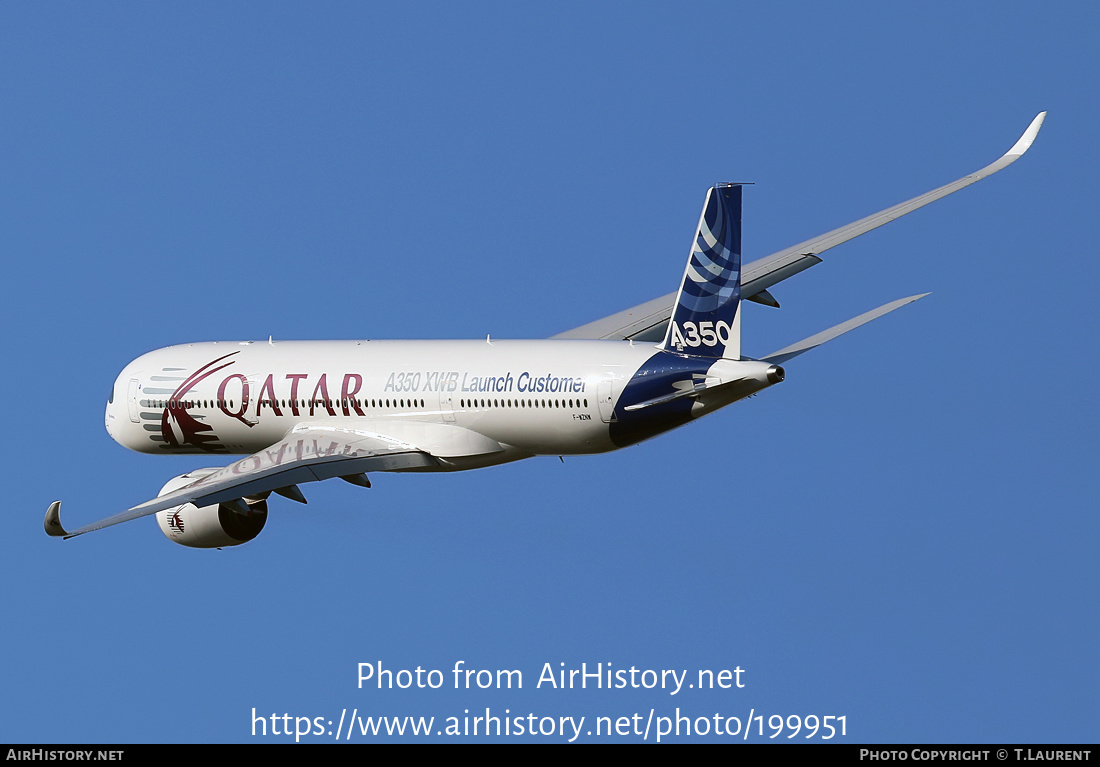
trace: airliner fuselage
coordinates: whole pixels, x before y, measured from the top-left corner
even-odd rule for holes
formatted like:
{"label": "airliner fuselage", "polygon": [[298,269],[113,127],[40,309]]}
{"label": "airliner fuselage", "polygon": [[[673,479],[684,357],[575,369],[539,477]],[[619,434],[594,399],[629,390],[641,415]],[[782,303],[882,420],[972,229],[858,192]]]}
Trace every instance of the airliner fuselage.
{"label": "airliner fuselage", "polygon": [[[703,359],[622,341],[461,341],[302,341],[186,344],[153,351],[135,360],[118,375],[105,416],[107,430],[117,442],[136,451],[152,453],[253,453],[277,442],[291,429],[301,424],[322,424],[351,429],[373,425],[386,434],[402,428],[408,433],[436,424],[461,427],[500,445],[501,449],[467,456],[443,456],[438,471],[489,465],[531,456],[597,453],[615,449],[667,430],[781,380],[773,366],[763,362]],[[694,380],[705,383],[709,380],[712,394],[654,404],[635,413],[624,410]],[[736,388],[719,386],[743,380]]]}

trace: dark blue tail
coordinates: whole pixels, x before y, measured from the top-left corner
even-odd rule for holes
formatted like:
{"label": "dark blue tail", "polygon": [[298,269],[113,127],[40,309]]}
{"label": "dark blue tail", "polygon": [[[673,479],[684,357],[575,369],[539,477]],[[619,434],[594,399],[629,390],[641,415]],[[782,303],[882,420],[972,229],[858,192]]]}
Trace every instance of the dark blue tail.
{"label": "dark blue tail", "polygon": [[741,222],[742,212],[742,187],[738,184],[719,184],[709,190],[671,319],[661,348],[691,355],[712,358],[740,359]]}

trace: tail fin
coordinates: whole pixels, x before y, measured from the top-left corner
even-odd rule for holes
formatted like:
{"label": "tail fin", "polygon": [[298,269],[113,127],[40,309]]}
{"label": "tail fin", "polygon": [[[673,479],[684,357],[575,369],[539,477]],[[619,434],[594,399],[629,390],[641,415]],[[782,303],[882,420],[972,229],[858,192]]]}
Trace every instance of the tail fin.
{"label": "tail fin", "polygon": [[682,282],[664,340],[660,348],[703,357],[740,360],[741,225],[742,211],[742,186],[738,184],[719,184],[709,189]]}

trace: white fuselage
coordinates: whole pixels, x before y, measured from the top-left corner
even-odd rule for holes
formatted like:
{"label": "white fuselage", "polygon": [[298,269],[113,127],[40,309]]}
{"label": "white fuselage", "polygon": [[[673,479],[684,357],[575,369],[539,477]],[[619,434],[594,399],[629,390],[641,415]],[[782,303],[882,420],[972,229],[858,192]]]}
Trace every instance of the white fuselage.
{"label": "white fuselage", "polygon": [[[359,341],[209,342],[163,348],[137,358],[120,373],[106,410],[106,426],[114,440],[140,452],[254,453],[280,440],[296,425],[323,424],[347,428],[374,428],[389,433],[436,424],[457,426],[500,444],[504,449],[445,462],[448,469],[472,468],[540,454],[557,455],[605,452],[624,445],[611,431],[626,413],[615,409],[628,383],[635,379],[660,392],[675,392],[675,382],[685,379],[732,380],[753,374],[764,388],[766,363],[701,360],[657,351],[652,345],[613,341]],[[678,405],[691,416],[649,432],[658,433],[733,401],[716,395]],[[678,370],[650,369],[657,358],[673,358]]]}

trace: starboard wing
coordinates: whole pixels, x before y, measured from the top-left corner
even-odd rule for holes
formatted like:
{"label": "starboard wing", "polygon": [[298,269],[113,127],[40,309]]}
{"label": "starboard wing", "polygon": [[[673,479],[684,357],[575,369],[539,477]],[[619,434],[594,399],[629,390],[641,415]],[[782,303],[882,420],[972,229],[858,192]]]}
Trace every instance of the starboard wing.
{"label": "starboard wing", "polygon": [[[231,504],[243,498],[287,490],[303,483],[341,477],[357,483],[365,482],[361,475],[375,471],[393,471],[431,466],[437,461],[429,452],[405,440],[365,428],[347,428],[312,425],[295,427],[280,442],[203,477],[194,482],[113,516],[69,532],[60,523],[60,501],[51,504],[44,523],[46,532],[52,536],[72,537],[189,503],[200,507],[224,503]],[[295,490],[289,490],[285,495],[294,497]]]}

